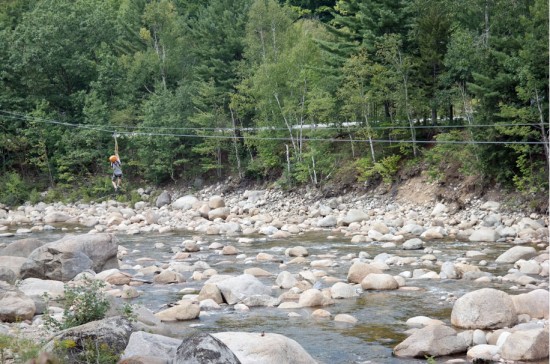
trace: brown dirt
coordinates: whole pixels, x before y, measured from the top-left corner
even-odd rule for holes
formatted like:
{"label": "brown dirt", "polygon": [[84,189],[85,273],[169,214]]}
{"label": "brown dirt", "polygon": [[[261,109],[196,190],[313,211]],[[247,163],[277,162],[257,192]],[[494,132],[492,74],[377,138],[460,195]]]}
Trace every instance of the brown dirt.
{"label": "brown dirt", "polygon": [[424,176],[417,176],[409,179],[403,182],[397,189],[396,201],[400,201],[409,202],[421,205],[429,204],[435,201],[437,196],[438,186],[434,183],[430,183]]}
{"label": "brown dirt", "polygon": [[[327,184],[319,187],[314,195],[318,198],[326,198],[342,196],[351,193],[360,194],[369,193],[398,202],[409,203],[422,206],[433,205],[438,201],[452,206],[456,209],[462,209],[476,199],[493,200],[501,203],[502,208],[511,210],[542,213],[546,214],[548,210],[548,197],[528,196],[502,189],[498,185],[491,186],[477,176],[469,176],[465,177],[454,173],[448,173],[439,181],[433,181],[420,166],[413,170],[401,171],[397,177],[398,181],[390,185],[379,180],[368,183],[356,182],[355,170],[342,170]],[[229,178],[217,184],[222,186],[221,192],[229,193],[251,189],[270,189],[276,184],[272,181],[264,181],[240,180],[233,178]],[[181,195],[183,191],[195,191],[207,188],[209,184],[198,186],[181,181],[165,188],[174,195]],[[313,190],[308,186],[296,187],[285,189],[288,193],[308,191]]]}

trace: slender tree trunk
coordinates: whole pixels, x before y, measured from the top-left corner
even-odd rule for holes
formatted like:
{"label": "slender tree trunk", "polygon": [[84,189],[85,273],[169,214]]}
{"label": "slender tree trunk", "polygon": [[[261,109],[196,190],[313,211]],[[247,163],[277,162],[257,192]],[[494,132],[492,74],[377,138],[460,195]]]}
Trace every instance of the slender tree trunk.
{"label": "slender tree trunk", "polygon": [[375,155],[373,142],[372,137],[371,130],[369,122],[367,113],[365,111],[363,117],[364,117],[367,128],[367,135],[368,137],[371,154],[372,159],[373,163],[376,163],[376,159]]}
{"label": "slender tree trunk", "polygon": [[[468,99],[464,83],[460,83],[459,88],[461,93],[464,111],[469,125],[470,126],[474,123],[473,115],[473,110],[471,104],[471,100]],[[480,160],[478,149],[474,143],[474,136],[471,128],[468,128],[470,136],[470,145],[474,151],[474,155],[476,160],[479,164]]]}
{"label": "slender tree trunk", "polygon": [[351,149],[352,154],[352,158],[355,158],[354,145],[353,141],[352,136],[353,135],[349,134]]}
{"label": "slender tree trunk", "polygon": [[318,182],[317,179],[316,168],[315,159],[313,155],[311,156],[312,162],[312,171],[313,169],[312,182],[315,187],[316,186]]}
{"label": "slender tree trunk", "polygon": [[413,154],[415,158],[417,155],[416,138],[416,134],[414,126],[414,121],[413,121],[409,106],[408,97],[408,89],[407,78],[404,74],[404,77],[403,75],[404,83],[405,103],[406,113],[410,129],[411,137],[413,144]]}
{"label": "slender tree trunk", "polygon": [[291,169],[290,156],[288,144],[285,144],[286,152],[287,166],[288,178],[290,181]]}
{"label": "slender tree trunk", "polygon": [[265,62],[266,59],[266,50],[265,45],[264,34],[263,30],[260,29],[259,32],[262,49],[262,57]]}
{"label": "slender tree trunk", "polygon": [[298,159],[299,160],[301,159],[301,155],[299,153],[298,147],[292,132],[292,126],[289,122],[285,114],[284,113],[283,109],[277,94],[273,94],[277,102],[280,111],[283,118],[285,122],[285,124],[289,132],[290,137],[292,145]]}
{"label": "slender tree trunk", "polygon": [[[550,161],[549,142],[549,141],[546,129],[545,115],[544,115],[540,98],[538,94],[538,90],[535,89],[535,96],[537,108],[539,115],[539,121],[541,130],[541,134],[544,145],[544,150],[547,162],[548,161]],[[546,167],[550,169],[550,165],[548,163]]]}
{"label": "slender tree trunk", "polygon": [[304,80],[304,87],[301,100],[300,113],[300,120],[299,141],[299,150],[300,160],[303,152],[303,134],[304,116],[305,102],[305,98],[307,91],[307,80]]}
{"label": "slender tree trunk", "polygon": [[243,177],[242,169],[241,165],[241,161],[239,153],[236,123],[235,121],[234,114],[232,108],[229,108],[230,110],[233,127],[233,137],[234,135],[233,142],[235,151],[235,155],[237,163],[237,169],[239,178],[242,179]]}
{"label": "slender tree trunk", "polygon": [[166,56],[165,47],[161,46],[159,41],[157,35],[156,31],[153,31],[154,47],[158,57],[159,57],[160,62],[159,66],[159,70],[161,77],[161,82],[163,86],[163,89],[166,90],[167,88],[166,80],[165,67],[165,60]]}
{"label": "slender tree trunk", "polygon": [[413,154],[415,158],[417,156],[416,135],[414,127],[414,121],[413,121],[409,104],[408,76],[407,71],[404,66],[404,64],[400,49],[397,52],[397,67],[401,74],[403,82],[403,87],[405,102],[405,109],[410,129],[412,144],[413,142]]}

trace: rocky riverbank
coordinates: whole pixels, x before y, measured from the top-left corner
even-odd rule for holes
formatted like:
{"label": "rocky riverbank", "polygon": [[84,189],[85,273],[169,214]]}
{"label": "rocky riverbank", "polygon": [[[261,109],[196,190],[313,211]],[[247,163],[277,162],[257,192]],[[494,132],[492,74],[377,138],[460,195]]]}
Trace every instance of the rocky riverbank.
{"label": "rocky riverbank", "polygon": [[98,203],[50,204],[25,205],[14,209],[0,209],[0,236],[7,237],[11,234],[23,235],[61,227],[66,230],[135,234],[154,232],[164,233],[174,230],[190,230],[202,234],[240,234],[244,235],[259,234],[279,238],[303,232],[329,229],[336,233],[343,233],[355,242],[386,241],[401,242],[408,236],[413,235],[425,240],[436,239],[455,239],[467,241],[507,241],[513,244],[548,244],[548,216],[517,210],[512,206],[503,206],[499,201],[487,200],[468,196],[458,203],[447,204],[438,202],[435,195],[430,196],[431,185],[416,185],[393,195],[373,191],[367,194],[353,191],[338,197],[324,198],[319,191],[306,189],[289,193],[279,189],[229,190],[223,183],[196,192],[182,191],[163,192],[156,198],[151,198],[151,191],[137,190],[143,200],[131,205],[110,200]]}
{"label": "rocky riverbank", "polygon": [[[38,332],[42,324],[40,317],[45,308],[41,293],[63,296],[63,283],[79,281],[85,275],[107,282],[110,295],[123,298],[135,297],[144,279],[160,285],[194,280],[203,283],[199,294],[185,294],[176,305],[155,313],[138,309],[138,325],[114,324],[128,329],[119,334],[125,338],[124,357],[147,362],[154,356],[159,362],[171,362],[182,340],[169,338],[161,322],[177,320],[192,320],[219,305],[231,305],[237,310],[247,310],[255,306],[289,310],[306,307],[316,308],[312,317],[331,318],[330,307],[344,299],[352,299],[370,290],[415,290],[415,279],[430,279],[435,286],[440,280],[467,279],[488,286],[462,296],[455,302],[450,319],[452,327],[427,317],[410,318],[411,336],[394,348],[395,355],[405,357],[444,356],[461,353],[472,359],[518,361],[548,359],[548,217],[524,211],[516,211],[496,201],[469,197],[458,204],[438,202],[428,186],[390,194],[352,192],[336,197],[324,198],[316,189],[289,193],[276,189],[229,190],[221,183],[194,193],[188,191],[165,191],[152,199],[150,191],[138,190],[143,199],[132,206],[112,200],[94,203],[28,205],[13,209],[0,209],[0,280],[9,282],[0,286],[0,321],[0,333]],[[269,251],[254,257],[239,257],[239,246],[219,244],[204,245],[199,236],[232,236],[245,245],[260,237],[281,240],[311,231],[325,231],[328,238],[335,235],[356,245],[381,244],[390,253],[372,257],[365,253],[357,256],[311,256],[305,247],[289,246],[271,286],[287,291],[278,297],[257,277],[267,277],[261,263],[274,260]],[[127,234],[166,233],[179,230],[192,231],[198,238],[182,242],[169,261],[161,266],[125,266],[122,262],[129,251],[117,244],[116,235]],[[308,363],[315,360],[292,340],[272,334],[264,335],[271,340],[231,339],[247,333],[221,333],[213,336],[232,351],[242,363],[254,362],[251,357],[260,350],[266,362],[288,362],[281,352]],[[492,262],[483,259],[484,251],[472,250],[456,261],[442,261],[440,252],[430,248],[430,242],[440,240],[503,244],[508,247]],[[217,250],[222,255],[248,260],[250,266],[240,275],[220,275],[205,262],[193,260],[193,255],[205,249]],[[47,244],[31,237],[51,228],[78,234]],[[496,277],[483,269],[488,263],[509,267],[508,274]],[[494,281],[514,284],[518,294],[509,294],[489,286]],[[331,276],[327,271],[334,265],[348,267],[346,276]],[[332,318],[352,325],[358,320],[349,314]],[[423,253],[416,258],[400,256],[399,251],[417,250]],[[393,276],[384,272],[395,266],[403,267],[402,272]],[[152,341],[162,342],[162,354],[146,343]],[[96,332],[103,325],[114,325],[109,321],[85,330]],[[84,336],[81,331],[62,334],[72,338]],[[297,273],[289,273],[289,266],[304,267]],[[322,282],[331,288],[318,289],[316,282]],[[213,338],[200,336],[206,345]],[[152,338],[142,331],[159,334]]]}

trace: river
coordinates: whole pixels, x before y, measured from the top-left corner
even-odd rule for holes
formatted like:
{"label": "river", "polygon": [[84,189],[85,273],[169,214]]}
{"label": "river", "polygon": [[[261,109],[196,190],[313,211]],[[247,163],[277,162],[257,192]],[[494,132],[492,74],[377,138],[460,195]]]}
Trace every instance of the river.
{"label": "river", "polygon": [[[417,287],[417,290],[363,291],[358,298],[337,300],[335,305],[322,307],[334,316],[340,313],[350,314],[359,320],[355,325],[346,324],[327,319],[315,319],[309,315],[315,309],[307,308],[288,310],[275,308],[253,307],[244,312],[234,310],[232,306],[222,305],[222,310],[202,311],[199,319],[169,324],[173,331],[183,335],[190,330],[199,330],[210,333],[226,331],[271,332],[284,335],[295,340],[320,363],[395,363],[400,364],[425,363],[427,360],[392,357],[392,348],[407,337],[405,331],[409,329],[405,322],[411,317],[424,316],[441,320],[450,325],[453,297],[457,298],[467,292],[486,287],[491,287],[516,294],[525,292],[511,288],[512,283],[494,280],[490,283],[478,283],[468,280],[407,279],[407,287]],[[420,257],[426,254],[424,250],[400,250],[398,245],[394,248],[385,248],[381,242],[352,244],[344,235],[332,235],[328,231],[297,235],[285,240],[274,240],[257,235],[252,243],[238,243],[238,237],[202,236],[201,252],[192,253],[187,261],[192,263],[198,260],[206,262],[220,274],[239,275],[247,268],[258,267],[273,273],[272,277],[258,278],[267,285],[273,287],[277,274],[282,270],[280,264],[291,259],[283,254],[288,247],[299,245],[306,247],[309,253],[308,260],[330,258],[336,263],[328,268],[321,268],[330,276],[345,281],[353,257],[358,256],[360,252],[368,253],[371,259],[382,253],[404,257]],[[119,242],[130,253],[122,258],[122,267],[131,267],[153,265],[161,266],[170,263],[174,249],[180,248],[183,240],[193,238],[191,231],[165,234],[117,235]],[[440,262],[462,260],[477,264],[482,258],[489,263],[480,269],[498,276],[504,275],[511,266],[497,266],[494,262],[495,258],[511,246],[506,244],[493,243],[489,244],[443,240],[425,243]],[[192,272],[185,275],[187,282],[169,285],[146,284],[136,287],[142,294],[128,303],[144,305],[155,312],[182,298],[181,289],[198,293],[204,282],[190,279]],[[212,242],[235,246],[241,253],[237,256],[220,255],[218,250],[207,249]],[[439,273],[439,266],[392,266],[386,272],[394,275],[419,268],[427,268]],[[308,265],[288,264],[283,269],[295,274],[304,269],[315,269]],[[268,253],[276,257],[275,261],[261,262],[255,260],[257,253]],[[464,258],[469,250],[481,251],[486,255],[471,259]],[[45,234],[45,240],[54,240],[61,237],[58,232]],[[271,296],[276,297],[285,291],[274,288]],[[290,311],[298,313],[301,317],[288,317]],[[123,269],[133,275],[137,273],[136,269]],[[155,243],[163,243],[163,248],[155,248]],[[321,280],[321,288],[331,287]],[[436,362],[442,362],[450,358],[439,358]]]}

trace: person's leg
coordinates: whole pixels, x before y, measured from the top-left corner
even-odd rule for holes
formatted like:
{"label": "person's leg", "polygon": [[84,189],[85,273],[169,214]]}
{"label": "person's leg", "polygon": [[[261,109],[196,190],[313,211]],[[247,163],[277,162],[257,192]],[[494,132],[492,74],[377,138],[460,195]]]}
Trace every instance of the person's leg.
{"label": "person's leg", "polygon": [[116,179],[116,177],[117,176],[113,175],[112,180],[112,184],[115,190],[116,192],[118,188],[118,187]]}

